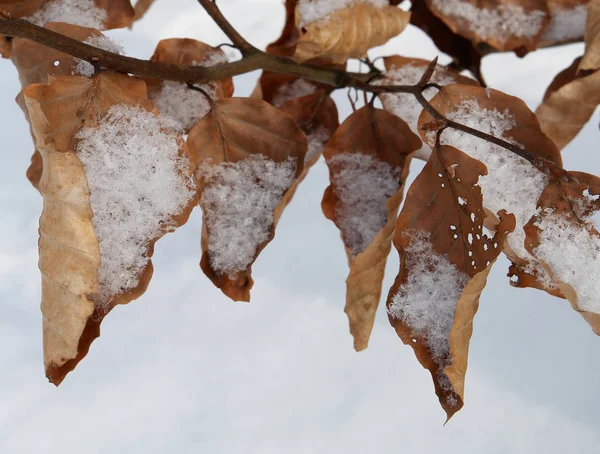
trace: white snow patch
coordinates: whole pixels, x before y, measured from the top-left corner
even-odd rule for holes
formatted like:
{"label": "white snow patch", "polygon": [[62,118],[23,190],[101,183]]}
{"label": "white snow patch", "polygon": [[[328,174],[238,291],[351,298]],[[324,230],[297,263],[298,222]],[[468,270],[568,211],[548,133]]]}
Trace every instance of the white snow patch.
{"label": "white snow patch", "polygon": [[[534,269],[538,274],[542,283],[554,288],[550,278],[542,267],[537,263],[524,247],[525,235],[523,228],[537,211],[537,202],[548,182],[547,176],[538,170],[526,160],[503,148],[465,133],[452,129],[446,129],[442,135],[441,143],[452,145],[486,165],[489,174],[481,177],[478,182],[482,191],[484,206],[494,213],[504,209],[516,216],[516,226],[514,231],[507,236],[508,246],[521,258],[531,260],[529,270]],[[450,119],[518,145],[520,145],[504,133],[516,126],[515,117],[507,110],[501,112],[496,109],[482,109],[475,99],[466,99],[456,109],[446,114]]]}
{"label": "white snow patch", "polygon": [[542,36],[541,41],[560,42],[579,38],[584,36],[586,25],[588,4],[578,5],[570,9],[552,8],[552,4],[549,4],[551,11],[551,21],[548,27]]}
{"label": "white snow patch", "polygon": [[298,16],[299,26],[302,27],[309,23],[323,19],[335,12],[360,3],[366,3],[371,4],[379,8],[382,8],[389,5],[389,0],[299,0],[296,8],[296,12]]}
{"label": "white snow patch", "polygon": [[354,255],[364,251],[369,245],[375,236],[387,223],[388,211],[386,205],[387,199],[397,192],[401,185],[399,168],[392,168],[389,164],[364,153],[342,153],[331,158],[328,163],[329,167],[334,170],[331,174],[331,182],[339,199],[340,203],[336,210],[338,221],[345,243]]}
{"label": "white snow patch", "polygon": [[179,134],[164,130],[173,127],[170,122],[138,107],[126,105],[114,105],[100,122],[97,128],[84,128],[76,136],[79,141],[76,147],[77,154],[83,165],[90,192],[91,205],[94,215],[92,220],[99,243],[101,258],[99,274],[101,300],[106,303],[114,296],[136,287],[141,273],[149,261],[145,254],[149,241],[160,236],[165,229],[173,229],[172,217],[180,213],[194,195],[186,158],[179,155]]}
{"label": "white snow patch", "polygon": [[468,274],[460,270],[448,260],[447,255],[438,254],[429,240],[429,233],[414,231],[405,233],[409,239],[409,243],[405,250],[404,266],[408,271],[406,282],[401,285],[394,296],[388,310],[392,317],[401,320],[410,327],[415,336],[422,338],[436,364],[443,366],[447,364],[450,352],[449,337],[453,324],[457,304],[463,291],[469,280]]}
{"label": "white snow patch", "polygon": [[253,155],[245,159],[234,163],[222,163],[215,165],[206,165],[199,168],[198,175],[206,181],[201,197],[201,201],[209,234],[208,254],[211,266],[218,274],[227,275],[233,279],[237,273],[246,269],[252,262],[259,246],[270,238],[270,230],[274,221],[273,212],[287,190],[294,181],[296,165],[292,158],[278,163],[262,155]]}
{"label": "white snow patch", "polygon": [[290,100],[296,98],[309,95],[314,93],[317,87],[313,84],[303,79],[298,79],[289,84],[285,84],[278,88],[272,99],[272,104],[276,107],[278,107]]}
{"label": "white snow patch", "polygon": [[470,31],[483,40],[494,38],[502,43],[513,37],[533,38],[539,33],[546,17],[546,13],[540,10],[526,11],[522,6],[511,4],[500,4],[493,8],[480,8],[465,0],[433,0],[434,7],[443,15],[460,19],[464,27],[469,27]]}
{"label": "white snow patch", "polygon": [[[150,93],[150,99],[156,106],[161,114],[177,122],[184,130],[189,131],[197,121],[204,117],[210,110],[210,104],[207,98],[200,92],[192,90],[184,83],[173,81],[163,81],[160,91]],[[192,62],[194,66],[212,66],[227,62],[227,57],[224,53],[220,52],[208,52],[202,60],[198,62]],[[217,100],[216,89],[215,83],[209,83],[198,86],[209,95],[212,100]]]}
{"label": "white snow patch", "polygon": [[330,132],[322,126],[320,126],[310,134],[307,136],[308,142],[308,147],[304,162],[305,165],[309,163],[317,156],[321,154],[323,150],[325,145],[329,140],[331,136]]}
{"label": "white snow patch", "polygon": [[93,0],[55,0],[45,4],[37,11],[33,15],[23,18],[39,26],[44,26],[51,22],[63,22],[80,26],[100,29],[104,29],[104,24],[108,17],[105,9],[98,8]]}
{"label": "white snow patch", "polygon": [[569,220],[564,216],[547,209],[535,225],[540,228],[539,245],[533,252],[538,258],[549,266],[554,276],[559,280],[572,286],[576,291],[578,298],[577,304],[580,310],[596,313],[600,313],[600,238],[589,233],[585,225]]}
{"label": "white snow patch", "polygon": [[[394,114],[404,120],[415,134],[419,135],[418,124],[418,120],[423,108],[413,95],[404,93],[382,93],[380,97],[383,107],[388,111]],[[385,77],[374,82],[379,85],[412,85],[417,83],[421,78],[427,66],[407,64],[400,67],[395,67],[385,73]],[[430,81],[443,86],[449,84],[456,83],[456,79],[444,68],[438,65],[431,78]],[[415,153],[415,156],[426,161],[431,153],[431,148],[424,142],[422,148]],[[422,92],[427,100],[431,100],[438,92],[435,88],[430,88]]]}
{"label": "white snow patch", "polygon": [[[124,54],[124,49],[120,43],[114,41],[110,38],[103,35],[91,36],[82,42],[98,48],[121,55]],[[73,70],[73,74],[78,74],[87,77],[92,77],[94,73],[94,66],[85,60],[76,59],[77,63]]]}

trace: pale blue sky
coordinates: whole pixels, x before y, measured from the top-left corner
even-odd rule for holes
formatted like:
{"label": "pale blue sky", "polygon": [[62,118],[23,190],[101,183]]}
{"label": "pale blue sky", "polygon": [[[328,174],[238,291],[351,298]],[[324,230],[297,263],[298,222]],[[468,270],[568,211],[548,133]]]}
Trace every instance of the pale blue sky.
{"label": "pale blue sky", "polygon": [[[343,308],[347,264],[337,229],[320,212],[320,200],[327,183],[326,166],[320,161],[303,184],[280,222],[275,239],[260,256],[254,268],[255,285],[251,304],[230,303],[199,270],[201,214],[197,208],[187,225],[158,242],[154,258],[155,274],[146,295],[128,306],[116,309],[104,322],[102,337],[94,343],[88,356],[58,389],[48,383],[43,375],[39,275],[37,267],[37,225],[42,199],[23,176],[33,148],[25,120],[13,100],[20,88],[10,60],[0,61],[0,130],[4,160],[0,170],[0,395],[0,452],[8,454],[51,453],[77,454],[158,453],[432,453],[595,453],[599,446],[600,392],[599,340],[566,302],[532,290],[516,290],[508,286],[506,260],[497,262],[482,298],[471,346],[465,406],[446,426],[429,375],[394,334],[382,306],[368,351],[354,353]],[[217,45],[225,40],[194,0],[160,1],[133,31],[114,31],[131,56],[149,57],[159,38],[192,37]],[[520,60],[508,54],[486,58],[484,73],[493,87],[522,98],[535,108],[552,77],[583,50],[580,44],[556,50],[540,52]],[[278,37],[283,11],[279,0],[220,0],[225,13],[249,40],[260,47]],[[592,121],[564,153],[565,167],[600,174],[598,111]],[[420,32],[411,29],[372,55],[398,53],[431,59],[437,52]],[[258,74],[236,78],[236,93],[242,96],[251,92]],[[398,269],[397,253],[391,252],[384,288],[385,295]],[[337,94],[343,116],[349,114],[344,92]],[[421,165],[415,162],[413,178]]]}

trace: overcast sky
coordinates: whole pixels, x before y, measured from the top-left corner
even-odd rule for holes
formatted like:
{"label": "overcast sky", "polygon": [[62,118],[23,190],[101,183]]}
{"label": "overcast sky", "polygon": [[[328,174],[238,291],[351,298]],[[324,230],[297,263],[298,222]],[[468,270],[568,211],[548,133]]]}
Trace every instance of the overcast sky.
{"label": "overcast sky", "polygon": [[[145,296],[125,307],[118,307],[103,323],[102,337],[94,343],[88,356],[58,389],[46,381],[43,371],[40,302],[40,276],[37,267],[37,226],[42,200],[24,176],[33,147],[24,117],[13,100],[20,88],[15,70],[9,60],[0,61],[0,130],[4,160],[0,168],[0,424],[0,453],[239,453],[432,453],[593,453],[600,447],[600,389],[599,340],[568,303],[537,291],[512,289],[507,283],[507,260],[498,260],[483,294],[471,344],[464,408],[446,426],[429,375],[390,327],[382,304],[368,351],[354,353],[343,309],[347,263],[337,228],[321,214],[320,201],[328,182],[326,168],[322,160],[312,169],[279,223],[276,237],[255,263],[251,304],[233,303],[221,294],[199,270],[201,213],[197,208],[186,225],[157,243],[154,259],[155,275]],[[194,0],[160,1],[132,31],[114,31],[130,55],[149,58],[159,38],[192,37],[216,45],[226,40]],[[508,54],[486,58],[484,72],[490,86],[522,98],[534,109],[553,76],[583,51],[580,44],[549,51],[542,51],[520,60]],[[281,0],[220,0],[223,10],[242,34],[260,48],[278,36],[283,18]],[[564,151],[565,167],[600,174],[598,110],[589,125]],[[428,58],[437,54],[426,36],[411,29],[371,55],[398,54]],[[236,78],[236,94],[249,95],[258,73]],[[399,268],[396,251],[391,252],[384,287],[385,296]],[[344,93],[339,93],[342,117],[349,113]],[[413,177],[423,164],[415,163]]]}

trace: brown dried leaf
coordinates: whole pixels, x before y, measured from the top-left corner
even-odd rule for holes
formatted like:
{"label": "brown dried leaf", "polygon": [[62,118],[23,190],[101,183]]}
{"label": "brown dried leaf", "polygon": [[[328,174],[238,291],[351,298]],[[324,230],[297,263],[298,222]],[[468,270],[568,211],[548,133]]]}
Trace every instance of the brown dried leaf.
{"label": "brown dried leaf", "polygon": [[[138,297],[145,291],[152,274],[151,260],[139,275],[138,286],[100,301],[98,295],[100,288],[98,269],[101,259],[96,236],[91,220],[93,215],[85,172],[76,152],[76,135],[84,128],[94,128],[112,106],[118,104],[134,105],[153,112],[153,106],[146,100],[146,90],[143,82],[122,74],[102,72],[91,79],[77,76],[52,77],[49,84],[31,84],[24,91],[24,99],[29,113],[37,147],[43,158],[44,169],[39,188],[44,197],[44,210],[40,219],[40,269],[42,273],[42,310],[44,317],[44,357],[47,377],[57,386],[87,353],[92,342],[98,336],[101,320],[118,304],[124,304]],[[194,198],[181,213],[173,213],[173,227],[183,225],[196,202]],[[154,242],[170,227],[166,226],[158,238],[147,238],[145,257],[152,257]]]}
{"label": "brown dried leaf", "polygon": [[600,70],[600,0],[591,0],[589,1],[585,36],[585,53],[582,61],[579,67],[579,72],[587,72]]}
{"label": "brown dried leaf", "polygon": [[143,17],[154,2],[156,0],[139,0],[135,3],[134,10],[135,14],[133,20],[134,22],[139,20],[143,18]]}
{"label": "brown dried leaf", "polygon": [[[543,289],[554,295],[559,295],[550,278],[546,275],[543,280],[532,281],[544,270],[529,255],[522,245],[524,233],[522,229],[535,210],[535,205],[548,178],[542,175],[528,162],[499,147],[466,134],[447,129],[442,135],[442,143],[458,147],[471,156],[475,153],[479,159],[494,164],[493,168],[487,169],[494,186],[504,185],[508,190],[499,192],[492,189],[488,195],[491,199],[485,200],[486,194],[484,189],[484,206],[489,209],[485,226],[492,230],[497,220],[494,212],[502,208],[517,215],[517,228],[509,237],[512,247],[507,243],[503,245],[503,251],[513,263],[510,274],[513,278],[511,284],[517,287],[529,286]],[[443,88],[430,102],[435,109],[450,119],[456,119],[455,115],[462,110],[463,114],[467,111],[469,116],[460,120],[479,130],[489,126],[491,134],[520,145],[524,150],[562,167],[560,153],[552,141],[540,130],[540,126],[535,116],[522,100],[494,90],[462,85],[450,85]],[[427,112],[423,112],[419,120],[420,128],[434,120]],[[435,133],[421,131],[422,136],[432,147],[434,143]],[[538,194],[529,184],[533,176],[540,176]],[[511,118],[508,129],[500,128],[501,119]],[[523,206],[531,207],[531,212],[519,214]],[[469,139],[469,144],[464,146],[460,143],[465,137]],[[508,180],[518,173],[520,176],[516,181]],[[494,155],[503,156],[498,160],[494,160]],[[485,118],[490,118],[491,123],[486,124]],[[515,281],[515,277],[525,279]]]}
{"label": "brown dried leaf", "polygon": [[[64,76],[71,75],[80,60],[73,57],[30,40],[17,38],[13,40],[12,47],[11,60],[17,69],[22,88],[34,83],[47,83],[50,76]],[[45,28],[84,42],[89,37],[102,35],[98,30],[64,23],[51,23]],[[36,149],[31,159],[31,166],[27,169],[26,176],[31,183],[37,190],[42,172],[42,158]],[[23,111],[29,124],[29,115],[21,93],[17,96],[16,101]]]}
{"label": "brown dried leaf", "polygon": [[477,183],[480,176],[486,174],[485,166],[456,148],[443,146],[435,148],[426,165],[409,190],[394,233],[394,244],[400,253],[401,264],[399,273],[389,293],[387,304],[390,322],[404,343],[411,346],[421,364],[430,371],[440,403],[447,414],[448,419],[464,405],[464,381],[467,365],[467,356],[473,320],[491,265],[499,254],[506,235],[515,227],[514,217],[505,213],[499,213],[501,221],[493,238],[488,238],[483,232],[484,213],[481,191]]}
{"label": "brown dried leaf", "polygon": [[[359,3],[350,7],[337,11],[323,19],[306,24],[302,27],[303,32],[298,41],[295,52],[295,58],[302,62],[318,57],[330,58],[333,63],[344,64],[348,58],[362,58],[370,48],[384,44],[390,39],[402,32],[409,22],[410,14],[396,7],[390,6],[380,8],[368,3]],[[297,25],[301,23],[301,18],[296,16]]]}
{"label": "brown dried leaf", "polygon": [[[560,149],[564,148],[570,141],[574,139],[591,117],[600,102],[600,70],[588,74],[582,73],[553,92],[548,92],[542,104],[537,108],[536,113],[543,131],[549,136]],[[577,59],[568,69],[560,73],[555,79],[564,78],[566,74],[573,74],[577,64]],[[554,86],[558,86],[560,82],[553,82]]]}
{"label": "brown dried leaf", "polygon": [[456,67],[469,70],[477,79],[481,85],[485,85],[481,71],[481,63],[482,55],[475,45],[469,40],[453,32],[443,21],[433,14],[427,5],[423,0],[412,1],[410,23],[424,31],[432,40],[438,49],[452,57]]}
{"label": "brown dried leaf", "polygon": [[544,33],[540,39],[539,46],[543,47],[555,45],[561,43],[566,43],[580,40],[584,38],[585,27],[584,23],[587,11],[587,6],[590,0],[547,0],[550,18],[550,22]]}
{"label": "brown dried leaf", "polygon": [[569,301],[574,309],[582,315],[596,334],[600,336],[600,307],[597,302],[599,289],[596,283],[600,257],[600,235],[592,218],[593,214],[600,211],[600,177],[580,172],[568,172],[574,181],[564,182],[557,179],[551,179],[538,202],[539,210],[525,227],[526,237],[525,244],[528,250],[544,267],[553,278],[564,295]]}
{"label": "brown dried leaf", "polygon": [[[203,208],[203,223],[201,243],[203,253],[200,266],[213,283],[232,299],[238,301],[249,301],[253,281],[251,275],[251,266],[261,251],[274,238],[274,230],[283,209],[291,199],[293,182],[288,187],[281,196],[278,204],[273,211],[273,221],[268,225],[269,233],[267,239],[256,245],[253,257],[243,270],[229,274],[217,271],[212,262],[220,258],[210,252],[210,247],[220,232],[212,231],[210,226],[216,214],[208,211],[203,195],[217,184],[213,179],[207,177],[207,173],[219,168],[222,169],[224,164],[234,164],[261,157],[275,163],[284,163],[291,159],[295,168],[295,179],[302,175],[304,158],[307,148],[307,139],[291,117],[263,101],[249,98],[230,98],[215,102],[210,112],[196,124],[190,132],[188,139],[190,155],[195,167],[195,177],[201,192],[200,203]],[[240,225],[235,234],[242,233],[245,226]],[[256,175],[257,185],[263,180],[260,175]],[[230,198],[223,203],[232,203]]]}
{"label": "brown dried leaf", "polygon": [[[350,331],[354,339],[354,348],[358,351],[367,348],[381,294],[382,283],[387,258],[391,249],[391,239],[399,206],[403,197],[403,186],[409,171],[410,156],[421,144],[419,137],[412,133],[404,121],[384,110],[367,105],[349,116],[335,133],[323,152],[329,168],[331,185],[326,189],[321,206],[326,217],[334,222],[340,230],[348,259],[350,270],[346,283],[346,300],[345,311],[349,319]],[[361,210],[368,205],[374,212],[357,212],[352,210]],[[348,179],[362,182],[348,187]],[[379,189],[389,190],[383,198]],[[380,222],[376,225],[371,223],[377,217]],[[381,185],[380,178],[386,178],[385,184]],[[356,157],[361,159],[356,166]],[[357,226],[354,220],[361,220]],[[390,190],[393,182],[394,190]]]}
{"label": "brown dried leaf", "polygon": [[[134,16],[134,10],[129,0],[94,0],[97,7],[106,10],[108,16],[103,29],[110,29],[126,27],[132,23]],[[42,8],[53,0],[0,0],[0,9],[3,9],[16,18],[25,18],[30,16]],[[0,54],[6,58],[10,57],[12,49],[11,38],[0,35]]]}
{"label": "brown dried leaf", "polygon": [[[164,39],[159,42],[153,55],[151,61],[177,65],[202,65],[211,59],[217,60],[226,59],[225,53],[220,49],[193,39],[183,38]],[[214,92],[214,100],[232,97],[234,90],[232,77],[200,85],[201,88],[210,93]],[[148,89],[149,98],[156,102],[160,110],[161,105],[155,101],[160,95],[165,84],[176,84],[176,82],[163,81],[155,79],[145,79]],[[193,126],[195,118],[186,118],[178,113],[177,118],[183,125],[187,133]],[[206,104],[206,99],[203,94],[188,89],[190,99],[196,99],[199,105]],[[171,112],[162,112],[166,115]],[[177,108],[176,104],[171,108]]]}
{"label": "brown dried leaf", "polygon": [[453,32],[465,37],[475,43],[486,43],[501,51],[514,50],[521,54],[536,48],[539,40],[550,22],[549,10],[546,0],[425,0],[430,10],[450,27]]}

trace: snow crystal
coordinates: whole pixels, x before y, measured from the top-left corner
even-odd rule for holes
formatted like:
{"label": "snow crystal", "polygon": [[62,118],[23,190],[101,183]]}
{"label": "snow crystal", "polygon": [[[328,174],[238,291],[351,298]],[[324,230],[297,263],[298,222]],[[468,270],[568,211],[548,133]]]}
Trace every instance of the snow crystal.
{"label": "snow crystal", "polygon": [[296,9],[297,13],[299,16],[301,27],[312,22],[322,19],[335,12],[360,3],[368,3],[380,8],[390,5],[389,4],[388,0],[299,0]]}
{"label": "snow crystal", "polygon": [[277,108],[287,101],[296,98],[309,95],[315,92],[317,86],[303,79],[298,79],[289,84],[285,84],[278,88],[272,99],[272,104]]}
{"label": "snow crystal", "polygon": [[547,209],[541,219],[534,224],[541,230],[539,237],[539,245],[534,251],[535,255],[550,267],[553,275],[559,280],[572,286],[577,293],[578,299],[577,304],[580,310],[596,313],[600,313],[600,300],[598,296],[600,292],[600,238],[590,235],[584,224],[578,224],[557,213],[553,213]]}
{"label": "snow crystal", "polygon": [[135,106],[114,105],[100,122],[97,128],[84,128],[78,134],[77,154],[82,163],[89,186],[94,229],[99,242],[101,261],[99,272],[100,289],[99,294],[102,301],[106,303],[114,296],[136,287],[141,273],[150,259],[145,256],[149,240],[158,237],[166,229],[173,228],[171,217],[181,212],[194,195],[188,174],[188,159],[179,156],[178,133],[164,131],[174,126],[169,121]]}
{"label": "snow crystal", "polygon": [[559,42],[579,38],[583,36],[585,32],[587,16],[587,5],[578,5],[571,9],[566,9],[558,8],[551,10],[551,21],[548,27],[542,36],[541,41]]}
{"label": "snow crystal", "polygon": [[331,137],[330,133],[327,129],[321,126],[308,135],[308,149],[305,158],[304,163],[305,165],[309,163],[317,156],[321,154],[326,143]]}
{"label": "snow crystal", "polygon": [[[150,93],[150,99],[156,106],[161,114],[175,121],[184,129],[188,131],[193,127],[195,123],[206,115],[210,111],[210,106],[209,102],[203,94],[197,91],[191,90],[185,83],[173,81],[163,81],[160,91]],[[227,57],[221,52],[208,52],[204,58],[198,62],[192,62],[194,66],[212,66],[227,62]],[[216,100],[216,89],[214,83],[206,83],[199,86],[214,100]]]}
{"label": "snow crystal", "polygon": [[[385,109],[404,120],[415,134],[419,135],[418,124],[418,120],[423,108],[413,95],[404,93],[385,93],[380,95],[381,100]],[[385,78],[377,80],[375,83],[379,85],[409,85],[416,84],[421,78],[427,67],[411,64],[407,64],[393,69],[385,73]],[[443,67],[437,66],[435,71],[430,80],[432,82],[441,85],[448,85],[456,82],[455,78],[450,75]],[[423,144],[422,148],[415,153],[415,157],[427,160],[432,150],[427,144]],[[436,88],[431,88],[424,91],[423,93],[427,100],[431,100],[437,92]]]}
{"label": "snow crystal", "polygon": [[206,181],[201,197],[201,201],[210,237],[208,247],[210,266],[220,275],[226,274],[233,280],[237,273],[246,269],[252,262],[260,245],[269,239],[274,220],[273,212],[287,189],[291,186],[295,176],[296,165],[293,159],[277,163],[262,155],[253,155],[245,159],[234,163],[201,166],[197,174]]}
{"label": "snow crystal", "polygon": [[[528,161],[501,147],[454,129],[446,129],[442,136],[442,143],[452,145],[485,164],[489,174],[480,177],[478,182],[482,191],[484,206],[494,213],[504,209],[516,216],[516,228],[507,238],[508,245],[519,257],[533,260],[524,245],[525,235],[523,228],[536,212],[537,202],[548,182],[548,178]],[[465,99],[456,110],[446,114],[450,119],[518,145],[514,140],[504,134],[516,125],[515,117],[507,110],[501,112],[496,109],[482,109],[475,99]],[[529,266],[530,273],[534,269],[540,276],[541,282],[552,288],[551,279],[540,265],[532,261]]]}
{"label": "snow crystal", "polygon": [[93,28],[102,29],[107,18],[107,14],[106,10],[102,8],[98,8],[93,0],[55,0],[45,4],[31,16],[23,18],[39,26],[44,26],[51,22],[64,22],[80,26]]}
{"label": "snow crystal", "polygon": [[[84,43],[111,52],[119,54],[123,54],[124,52],[122,45],[103,35],[91,36],[84,40]],[[94,66],[85,60],[76,59],[77,63],[73,69],[73,74],[78,74],[87,77],[92,77],[94,73]]]}
{"label": "snow crystal", "polygon": [[455,17],[463,21],[473,33],[483,40],[494,38],[499,41],[504,42],[513,37],[533,38],[539,33],[547,14],[540,10],[526,11],[522,6],[511,4],[499,4],[492,9],[486,8],[480,8],[465,0],[433,0],[434,7],[444,16]]}
{"label": "snow crystal", "polygon": [[449,337],[453,324],[457,304],[464,289],[469,280],[468,274],[460,270],[448,260],[447,255],[440,255],[435,251],[427,233],[415,231],[408,233],[409,243],[405,251],[405,261],[404,265],[408,271],[406,280],[393,297],[388,310],[392,317],[401,320],[410,327],[413,334],[421,338],[429,350],[434,361],[441,366],[447,364],[450,351]]}
{"label": "snow crystal", "polygon": [[340,202],[336,210],[339,226],[346,244],[354,255],[364,251],[376,235],[387,223],[388,211],[386,205],[387,199],[397,192],[401,185],[400,176],[400,169],[392,167],[388,164],[369,155],[358,153],[342,153],[331,158],[328,163],[331,169],[335,169],[331,176],[331,181]]}

